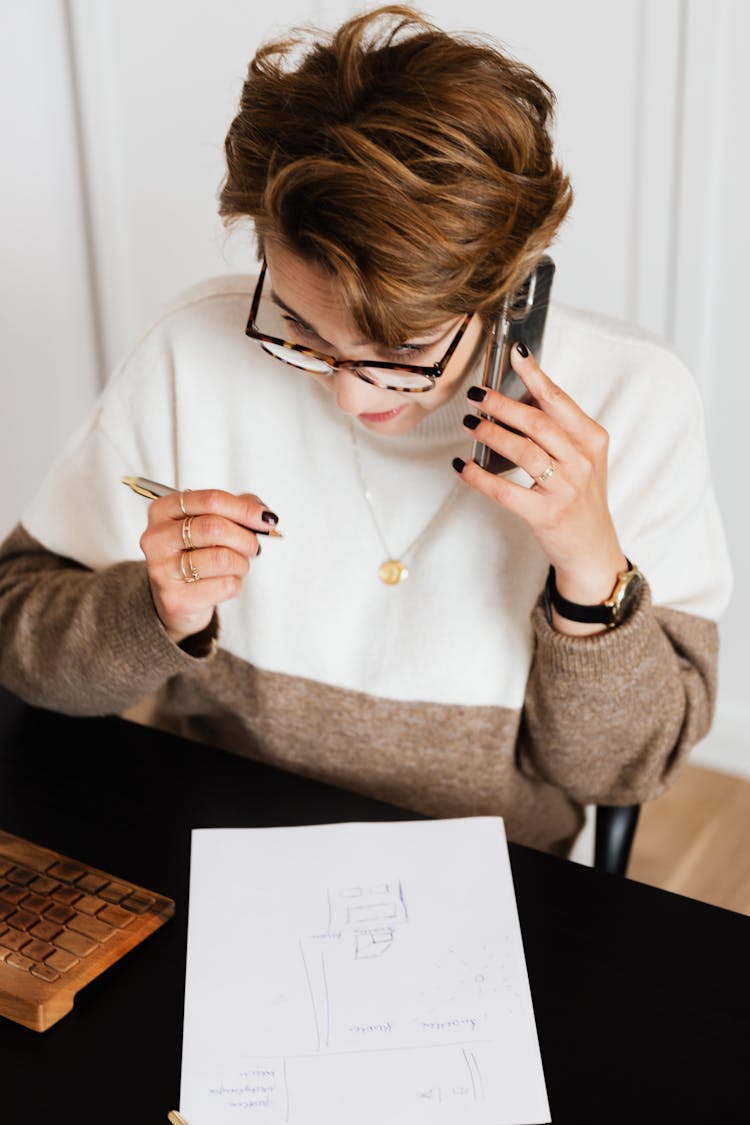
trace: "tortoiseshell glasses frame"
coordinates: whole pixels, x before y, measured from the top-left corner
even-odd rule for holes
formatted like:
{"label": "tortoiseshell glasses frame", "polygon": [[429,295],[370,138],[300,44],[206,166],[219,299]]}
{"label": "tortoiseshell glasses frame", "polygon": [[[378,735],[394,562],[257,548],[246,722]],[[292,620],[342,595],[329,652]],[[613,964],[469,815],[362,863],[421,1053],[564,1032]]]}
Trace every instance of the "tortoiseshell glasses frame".
{"label": "tortoiseshell glasses frame", "polygon": [[[258,341],[267,353],[280,361],[312,374],[331,376],[336,369],[349,370],[362,380],[372,385],[406,394],[421,393],[431,390],[446,368],[469,324],[472,314],[466,314],[441,359],[427,366],[372,359],[354,359],[340,358],[276,336],[263,332],[256,323],[267,265],[264,257],[258,282],[255,289],[245,332],[247,336]],[[415,385],[409,385],[404,382],[412,379]]]}

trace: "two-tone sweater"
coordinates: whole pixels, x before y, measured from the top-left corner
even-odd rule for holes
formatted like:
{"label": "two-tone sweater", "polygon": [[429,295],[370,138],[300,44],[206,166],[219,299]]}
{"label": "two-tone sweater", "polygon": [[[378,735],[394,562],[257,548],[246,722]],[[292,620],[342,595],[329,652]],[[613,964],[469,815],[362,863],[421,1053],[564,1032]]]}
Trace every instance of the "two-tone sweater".
{"label": "two-tone sweater", "polygon": [[[710,475],[700,394],[686,366],[659,339],[616,321],[553,304],[550,310],[542,360],[544,368],[610,435],[608,495],[621,546],[647,579],[638,604],[624,624],[587,638],[562,635],[547,622],[540,599],[549,563],[525,523],[463,483],[445,504],[457,480],[450,461],[472,453],[461,419],[469,407],[464,390],[481,375],[473,369],[451,399],[402,437],[357,430],[358,464],[349,420],[314,379],[271,358],[243,334],[254,278],[218,278],[190,290],[159,318],[114,372],[91,415],[62,452],[0,552],[0,682],[30,702],[69,714],[129,714],[191,738],[434,816],[501,815],[513,840],[565,855],[580,828],[585,804],[624,804],[654,799],[675,779],[691,748],[708,732],[715,706],[719,619],[731,592],[731,568]],[[148,502],[123,486],[123,475],[139,475],[186,489],[216,488],[257,494],[279,516],[283,539],[265,539],[238,596],[217,608],[215,644],[193,652],[170,641],[155,611],[140,545]],[[415,538],[406,582],[391,587],[378,580],[384,539],[397,558]]]}

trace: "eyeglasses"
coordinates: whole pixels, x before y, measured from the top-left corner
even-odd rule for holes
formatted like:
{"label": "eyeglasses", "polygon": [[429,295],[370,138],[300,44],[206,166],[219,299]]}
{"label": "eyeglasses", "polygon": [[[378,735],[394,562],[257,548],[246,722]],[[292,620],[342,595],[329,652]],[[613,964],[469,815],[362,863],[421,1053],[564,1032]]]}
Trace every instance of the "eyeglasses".
{"label": "eyeglasses", "polygon": [[255,291],[245,332],[247,336],[257,340],[268,354],[285,363],[315,375],[329,377],[338,369],[348,370],[364,381],[380,388],[409,393],[418,393],[431,390],[438,378],[443,374],[471,319],[472,314],[466,314],[441,360],[427,366],[368,359],[340,359],[300,343],[290,341],[279,334],[293,325],[298,334],[313,334],[311,329],[295,320],[293,316],[270,299],[262,299],[262,291],[267,265],[264,259]]}

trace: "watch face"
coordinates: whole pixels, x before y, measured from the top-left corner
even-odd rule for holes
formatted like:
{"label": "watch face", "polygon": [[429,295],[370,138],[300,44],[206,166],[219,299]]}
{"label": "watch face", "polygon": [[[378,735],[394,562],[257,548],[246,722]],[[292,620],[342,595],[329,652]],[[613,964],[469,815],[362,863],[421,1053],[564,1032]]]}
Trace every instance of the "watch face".
{"label": "watch face", "polygon": [[637,599],[643,583],[643,577],[635,567],[632,572],[624,577],[622,589],[618,592],[613,609],[613,615],[615,622],[621,622],[629,613]]}

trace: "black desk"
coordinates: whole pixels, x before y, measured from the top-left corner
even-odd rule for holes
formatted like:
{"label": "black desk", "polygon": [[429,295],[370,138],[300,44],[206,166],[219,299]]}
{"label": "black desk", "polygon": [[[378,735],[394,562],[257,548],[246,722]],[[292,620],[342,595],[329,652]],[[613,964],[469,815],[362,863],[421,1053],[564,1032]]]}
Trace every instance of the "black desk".
{"label": "black desk", "polygon": [[[296,825],[351,820],[402,819],[412,814],[115,719],[74,719],[26,707],[0,689],[0,827],[170,896],[177,902],[175,917],[78,994],[73,1011],[43,1034],[0,1019],[0,1125],[46,1125],[59,1121],[88,1125],[165,1125],[167,1110],[178,1107],[191,827]],[[687,1122],[708,1125],[747,1121],[747,1080],[750,1039],[750,919],[511,844],[510,852],[529,974],[554,1125],[675,1125]]]}

